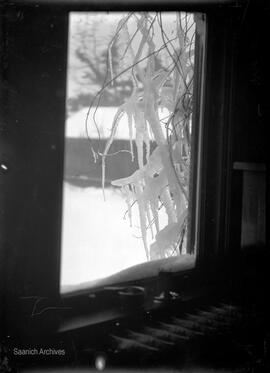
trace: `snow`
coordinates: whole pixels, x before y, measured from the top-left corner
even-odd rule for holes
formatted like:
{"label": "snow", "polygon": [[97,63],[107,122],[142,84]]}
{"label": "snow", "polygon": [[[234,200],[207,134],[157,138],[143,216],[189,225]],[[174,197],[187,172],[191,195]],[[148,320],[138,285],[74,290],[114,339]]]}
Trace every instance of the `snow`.
{"label": "snow", "polygon": [[[87,138],[87,133],[90,138],[94,139],[99,137],[97,129],[98,128],[101,139],[105,139],[109,138],[111,131],[113,120],[118,109],[118,107],[101,107],[97,108],[91,108],[88,118],[87,123],[87,132],[86,129],[86,121],[88,110],[88,108],[84,108],[80,110],[74,114],[66,120],[66,130],[65,137],[70,138]],[[114,137],[116,139],[120,139],[129,140],[130,136],[128,118],[127,114],[124,114],[119,123],[118,129]],[[167,109],[162,109],[164,110],[160,110],[159,115],[161,119],[167,117],[169,113]],[[165,124],[163,130],[166,134]]]}
{"label": "snow", "polygon": [[188,271],[195,267],[195,262],[196,256],[193,254],[183,254],[176,257],[170,257],[165,259],[161,259],[142,263],[123,270],[115,274],[102,279],[80,283],[81,284],[65,285],[61,287],[61,293],[68,293],[80,291],[86,289],[96,289],[100,288],[133,281],[139,279],[153,278],[157,277],[161,273],[168,272],[172,273]]}
{"label": "snow", "polygon": [[[89,118],[87,122],[87,130],[86,132],[86,119],[88,111],[88,108],[83,108],[67,119],[66,124],[66,132],[65,136],[69,138],[87,138],[87,132],[90,138],[99,138],[97,127],[98,127],[100,138],[103,139],[109,138],[114,117],[118,109],[117,107],[101,107],[97,108],[92,108],[90,111]],[[127,118],[125,114],[123,118],[120,122],[121,130],[116,132],[115,139],[129,139],[129,130]]]}
{"label": "snow", "polygon": [[140,237],[139,220],[137,210],[137,206],[133,207],[133,229],[130,225],[127,213],[125,220],[124,217],[127,207],[119,189],[106,188],[106,201],[103,200],[102,189],[93,187],[85,188],[74,187],[67,183],[64,183],[63,219],[62,238],[61,279],[61,286],[68,285],[77,284],[109,276],[124,269],[146,261],[146,256],[142,241]]}

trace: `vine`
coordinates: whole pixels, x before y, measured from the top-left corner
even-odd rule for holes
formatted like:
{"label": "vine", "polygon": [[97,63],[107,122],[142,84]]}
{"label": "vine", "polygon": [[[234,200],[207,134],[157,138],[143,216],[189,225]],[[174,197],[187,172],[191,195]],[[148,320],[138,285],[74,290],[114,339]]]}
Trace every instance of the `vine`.
{"label": "vine", "polygon": [[[118,24],[114,36],[108,46],[107,61],[107,72],[103,86],[90,105],[86,119],[86,128],[88,132],[88,122],[91,108],[95,107],[93,118],[98,133],[99,129],[95,116],[101,98],[107,87],[114,84],[124,74],[129,76],[133,86],[132,94],[119,107],[113,119],[110,135],[102,152],[90,145],[95,161],[101,158],[102,170],[102,185],[104,194],[106,166],[106,158],[111,155],[109,152],[119,126],[124,122],[129,128],[130,153],[133,162],[135,157],[133,144],[134,140],[137,152],[138,170],[124,178],[112,181],[112,185],[120,188],[127,205],[127,214],[132,225],[132,211],[137,206],[139,214],[141,235],[147,260],[157,259],[179,254],[185,251],[187,228],[187,217],[189,197],[189,174],[190,166],[192,119],[195,27],[193,15],[186,13],[175,13],[174,29],[169,36],[165,28],[162,13],[152,13],[142,12],[126,14]],[[120,38],[125,41],[121,58],[122,70],[118,71],[112,62],[111,51],[114,44]],[[163,209],[167,216],[167,224],[161,229],[160,224],[160,213]],[[149,229],[154,240],[150,246],[146,235]],[[136,29],[131,36],[130,22],[136,22]],[[125,60],[132,61],[127,67]]]}

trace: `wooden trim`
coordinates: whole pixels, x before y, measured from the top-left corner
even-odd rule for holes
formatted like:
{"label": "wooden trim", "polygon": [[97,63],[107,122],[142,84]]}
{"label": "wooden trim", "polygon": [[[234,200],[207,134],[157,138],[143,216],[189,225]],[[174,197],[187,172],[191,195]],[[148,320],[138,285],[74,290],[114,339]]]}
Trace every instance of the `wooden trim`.
{"label": "wooden trim", "polygon": [[171,0],[167,1],[163,4],[158,0],[132,0],[128,1],[122,0],[103,0],[102,2],[98,0],[14,0],[7,5],[12,6],[20,5],[27,6],[41,6],[45,5],[54,6],[62,6],[76,8],[83,8],[87,7],[92,8],[98,8],[98,9],[111,7],[112,8],[122,8],[124,9],[132,7],[139,7],[143,8],[148,7],[157,7],[172,8],[170,7],[179,8],[191,9],[200,8],[205,8],[235,7],[237,8],[242,6],[247,1],[243,0],[239,1],[235,0]]}
{"label": "wooden trim", "polygon": [[263,163],[259,163],[241,162],[234,162],[233,165],[233,169],[236,170],[246,171],[259,172],[265,172],[266,170],[266,165]]}

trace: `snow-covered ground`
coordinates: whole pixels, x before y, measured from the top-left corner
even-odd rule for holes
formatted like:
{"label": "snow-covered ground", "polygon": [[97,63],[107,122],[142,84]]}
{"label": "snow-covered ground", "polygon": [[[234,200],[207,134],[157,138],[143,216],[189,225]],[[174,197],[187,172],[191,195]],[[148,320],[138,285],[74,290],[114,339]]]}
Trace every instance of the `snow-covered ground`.
{"label": "snow-covered ground", "polygon": [[67,183],[64,183],[63,221],[62,238],[61,279],[61,285],[67,285],[76,284],[101,278],[108,276],[128,267],[147,261],[142,241],[140,238],[140,233],[137,209],[135,205],[133,209],[133,217],[134,219],[133,228],[130,227],[128,218],[124,219],[124,216],[127,209],[125,202],[119,190],[108,188],[105,189],[106,200],[103,199],[102,189],[93,187],[85,188],[74,187]]}
{"label": "snow-covered ground", "polygon": [[[98,108],[92,108],[89,113],[88,118],[87,117],[88,112],[88,108],[81,109],[66,120],[66,132],[65,136],[68,138],[87,138],[87,134],[91,138],[95,139],[100,137],[101,138],[107,138],[110,136],[110,132],[114,117],[117,111],[118,107],[102,107]],[[120,121],[119,128],[116,134],[115,139],[129,139],[127,117],[123,115],[123,119]],[[86,130],[86,119],[87,119],[87,131]]]}

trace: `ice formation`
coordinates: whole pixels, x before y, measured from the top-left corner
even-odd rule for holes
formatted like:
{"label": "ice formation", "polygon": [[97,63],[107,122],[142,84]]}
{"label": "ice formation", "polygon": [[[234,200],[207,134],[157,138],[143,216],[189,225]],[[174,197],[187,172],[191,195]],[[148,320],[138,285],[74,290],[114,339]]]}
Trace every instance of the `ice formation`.
{"label": "ice formation", "polygon": [[[155,32],[154,23],[160,20],[159,16],[146,13],[134,13],[137,24],[136,34],[140,33],[141,37],[135,53],[132,41],[134,37],[129,36],[128,22],[131,16],[129,15],[119,23],[116,34],[124,33],[127,41],[125,52],[131,54],[134,63],[129,72],[133,83],[133,91],[129,98],[121,105],[115,115],[111,128],[111,133],[101,157],[102,161],[102,184],[104,189],[106,160],[122,116],[126,113],[129,132],[130,152],[134,161],[133,141],[135,140],[139,168],[132,174],[124,178],[112,181],[113,185],[121,188],[127,205],[129,221],[132,226],[132,206],[136,205],[139,211],[141,234],[147,260],[178,254],[180,250],[179,245],[181,234],[185,229],[187,219],[190,149],[191,114],[193,67],[193,42],[189,35],[187,23],[184,28],[181,14],[176,14],[176,36],[173,43],[164,31],[161,22],[159,30],[166,46],[168,57],[172,63],[166,68],[156,70],[155,51],[159,48],[155,44]],[[159,216],[161,206],[167,213],[167,225],[160,230]],[[165,124],[161,117],[160,113],[165,107],[169,114]],[[150,246],[146,237],[149,228],[155,240]],[[109,49],[109,66],[112,77],[114,75],[111,54]],[[148,57],[146,66],[141,66],[140,62],[143,58],[147,50]],[[155,148],[151,151],[151,142],[155,144]]]}

